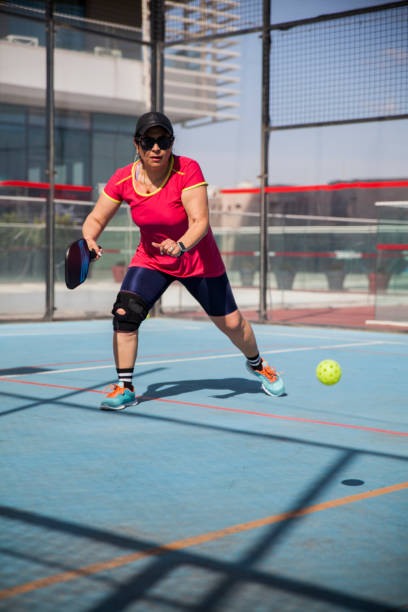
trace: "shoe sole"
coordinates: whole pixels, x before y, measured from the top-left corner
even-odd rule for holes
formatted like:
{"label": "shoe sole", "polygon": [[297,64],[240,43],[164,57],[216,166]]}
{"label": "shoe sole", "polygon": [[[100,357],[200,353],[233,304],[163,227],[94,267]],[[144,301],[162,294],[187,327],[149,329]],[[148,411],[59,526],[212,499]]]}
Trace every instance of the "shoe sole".
{"label": "shoe sole", "polygon": [[271,392],[267,390],[263,384],[262,383],[262,388],[266,395],[276,398],[282,397],[283,396],[287,394],[284,392],[280,393],[279,395],[271,393]]}
{"label": "shoe sole", "polygon": [[127,403],[125,403],[115,407],[111,406],[104,405],[100,405],[100,410],[113,411],[119,411],[124,409],[130,406],[136,405],[138,404],[138,400],[134,400],[134,401]]}
{"label": "shoe sole", "polygon": [[[284,391],[278,395],[274,394],[267,390],[263,383],[261,383],[262,391],[263,389],[264,393],[271,397],[276,398],[286,395],[286,392]],[[246,367],[248,371],[249,372],[256,377],[259,382],[260,382],[258,377],[255,373],[253,369],[247,364],[246,363]]]}

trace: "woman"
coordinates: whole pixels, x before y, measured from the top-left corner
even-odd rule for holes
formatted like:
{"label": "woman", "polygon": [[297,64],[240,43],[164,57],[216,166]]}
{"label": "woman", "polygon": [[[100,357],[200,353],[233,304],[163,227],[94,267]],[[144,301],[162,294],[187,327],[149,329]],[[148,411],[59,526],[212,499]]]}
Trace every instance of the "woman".
{"label": "woman", "polygon": [[206,184],[199,165],[194,160],[172,154],[174,136],[171,121],[163,113],[151,112],[141,116],[137,123],[134,141],[139,158],[136,162],[116,171],[105,187],[94,208],[83,223],[83,235],[89,247],[101,255],[97,242],[98,238],[124,200],[130,205],[133,220],[140,228],[141,240],[133,257],[112,310],[114,331],[113,348],[118,377],[118,383],[102,402],[101,409],[119,410],[136,403],[132,379],[137,352],[139,326],[155,303],[174,279],[180,281],[197,300],[217,327],[226,334],[247,359],[247,367],[260,381],[265,392],[272,396],[284,395],[284,385],[280,376],[260,356],[252,328],[238,309],[232,293],[223,262],[210,227]]}

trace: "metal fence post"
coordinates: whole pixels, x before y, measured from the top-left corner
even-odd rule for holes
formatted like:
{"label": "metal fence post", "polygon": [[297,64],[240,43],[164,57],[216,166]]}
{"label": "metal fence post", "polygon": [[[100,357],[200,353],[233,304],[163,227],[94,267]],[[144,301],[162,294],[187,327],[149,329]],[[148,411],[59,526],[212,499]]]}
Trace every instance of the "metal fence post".
{"label": "metal fence post", "polygon": [[[164,52],[165,30],[165,11],[164,0],[150,0],[150,37],[152,45],[151,48],[151,111],[163,112],[164,106]],[[151,316],[158,316],[162,311],[160,298],[151,310]]]}
{"label": "metal fence post", "polygon": [[163,60],[165,35],[165,13],[164,0],[151,0],[150,5],[150,36],[152,45],[151,50],[151,110],[161,112],[163,112],[164,102],[164,64]]}
{"label": "metal fence post", "polygon": [[263,0],[263,20],[262,43],[262,91],[261,98],[262,102],[261,117],[261,151],[260,194],[261,198],[260,209],[260,281],[259,314],[260,320],[267,320],[267,299],[268,277],[268,253],[269,249],[268,240],[268,202],[265,190],[268,184],[269,146],[269,136],[270,114],[269,110],[270,100],[270,68],[271,36],[269,27],[271,18],[271,0]]}
{"label": "metal fence post", "polygon": [[47,170],[46,171],[49,185],[46,209],[46,234],[45,238],[46,256],[46,307],[44,319],[52,320],[55,308],[55,262],[54,258],[55,246],[55,224],[54,193],[55,179],[54,175],[55,169],[54,128],[54,116],[55,112],[54,103],[54,27],[53,0],[47,0],[46,5],[46,122]]}

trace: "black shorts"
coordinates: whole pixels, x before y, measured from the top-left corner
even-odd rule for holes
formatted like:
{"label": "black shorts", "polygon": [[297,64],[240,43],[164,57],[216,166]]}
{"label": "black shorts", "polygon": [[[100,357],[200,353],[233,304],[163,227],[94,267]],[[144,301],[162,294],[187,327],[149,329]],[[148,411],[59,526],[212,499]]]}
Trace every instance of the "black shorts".
{"label": "black shorts", "polygon": [[237,307],[226,272],[219,277],[176,277],[157,270],[140,267],[129,267],[121,286],[121,290],[136,293],[144,299],[150,310],[156,302],[173,281],[178,280],[199,303],[209,316],[222,316],[235,311]]}

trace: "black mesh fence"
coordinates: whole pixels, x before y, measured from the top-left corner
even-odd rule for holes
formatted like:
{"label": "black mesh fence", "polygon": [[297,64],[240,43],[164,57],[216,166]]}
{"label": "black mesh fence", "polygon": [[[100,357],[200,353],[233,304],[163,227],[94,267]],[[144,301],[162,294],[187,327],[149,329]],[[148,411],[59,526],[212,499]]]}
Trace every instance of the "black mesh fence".
{"label": "black mesh fence", "polygon": [[270,116],[272,129],[280,129],[408,117],[408,2],[398,2],[286,23],[274,24],[263,24],[263,0],[226,1],[166,0],[164,4],[165,41],[168,45],[186,43],[196,40],[211,40],[263,29],[265,25],[271,30],[272,46],[270,61]]}
{"label": "black mesh fence", "polygon": [[[147,0],[55,2],[55,118],[56,182],[68,192],[55,191],[55,279],[62,282],[64,248],[79,229],[84,214],[113,170],[133,159],[132,136],[136,117],[151,108],[156,83],[163,87],[164,109],[180,128],[213,129],[211,123],[235,120],[241,128],[251,117],[255,134],[262,100],[271,120],[263,122],[262,132],[293,128],[408,118],[408,1],[277,24],[263,23],[263,0]],[[247,293],[239,301],[255,312],[260,292],[257,285],[280,290],[279,270],[296,263],[295,289],[330,290],[332,272],[341,273],[347,292],[372,291],[371,275],[378,277],[380,267],[375,268],[377,228],[373,205],[381,200],[406,201],[406,194],[381,191],[366,211],[356,194],[373,193],[373,186],[354,181],[355,191],[340,185],[331,198],[294,193],[288,199],[283,192],[268,194],[269,226],[260,219],[261,199],[258,188],[252,202],[244,189],[229,202],[216,190],[212,198],[222,201],[223,212],[234,212],[236,217],[221,221],[215,233],[233,283]],[[47,251],[45,228],[46,192],[41,192],[49,175],[45,135],[49,114],[46,109],[45,54],[40,51],[47,46],[46,1],[0,2],[2,49],[20,88],[16,96],[15,82],[2,82],[3,135],[12,134],[1,151],[5,171],[1,198],[3,231],[16,237],[4,247],[0,283],[17,284],[29,278],[39,284],[38,298],[25,300],[31,314],[43,311]],[[118,282],[113,269],[123,269],[139,237],[124,212],[104,239],[105,257],[87,284],[88,308],[94,299],[98,313],[104,298],[102,283]],[[381,259],[394,264],[390,288],[403,294],[401,302],[406,310],[407,274],[405,270],[406,251],[399,244],[400,234],[381,239],[392,250]],[[61,290],[55,300],[60,312],[83,312],[82,305],[67,301]],[[270,59],[270,69],[261,74],[261,38],[267,31],[272,39],[271,53],[264,52],[265,67]],[[232,152],[226,152],[228,163],[235,164],[242,138],[226,140]],[[272,235],[265,250],[259,245],[259,227]],[[18,313],[14,302],[2,300],[5,314]],[[240,94],[251,88],[248,111]],[[269,262],[265,277],[258,262]],[[250,48],[252,64],[241,50]],[[40,75],[34,87],[29,73]],[[86,202],[78,194],[78,187],[85,191]],[[218,131],[213,141],[217,144],[223,137]],[[158,68],[161,52],[164,77]],[[120,241],[124,231],[127,237],[125,246]],[[392,157],[387,150],[380,160]],[[197,143],[201,133],[192,134]],[[249,80],[257,85],[248,89]]]}
{"label": "black mesh fence", "polygon": [[272,39],[270,91],[270,111],[272,128],[292,128],[306,126],[404,117],[408,116],[408,5],[338,17],[322,21],[312,21],[292,27],[272,30]]}
{"label": "black mesh fence", "polygon": [[[78,30],[84,33],[92,33],[127,40],[131,43],[149,40],[149,29],[143,29],[143,23],[142,4],[141,0],[123,0],[119,2],[104,2],[90,1],[81,3],[53,1],[52,6],[55,23]],[[46,2],[40,0],[27,2],[23,0],[14,2],[10,1],[0,0],[0,8],[2,12],[3,30],[7,30],[7,20],[14,17],[26,18],[32,23],[36,21],[41,22],[46,20]]]}
{"label": "black mesh fence", "polygon": [[205,3],[200,0],[166,0],[165,4],[166,42],[186,41],[201,37],[209,37],[227,35],[234,33],[241,33],[246,30],[262,27],[262,0],[246,0],[242,1],[236,0],[209,0]]}

